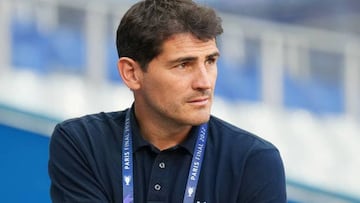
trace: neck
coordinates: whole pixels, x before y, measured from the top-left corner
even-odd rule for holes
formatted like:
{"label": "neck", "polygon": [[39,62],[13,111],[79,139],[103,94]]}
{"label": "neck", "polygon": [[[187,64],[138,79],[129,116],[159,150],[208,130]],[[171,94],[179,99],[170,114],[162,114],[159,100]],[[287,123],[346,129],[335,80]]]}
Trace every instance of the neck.
{"label": "neck", "polygon": [[143,137],[153,145],[160,150],[164,150],[170,148],[179,144],[185,140],[192,127],[191,125],[182,125],[168,120],[160,119],[159,117],[155,118],[156,116],[150,114],[142,113],[141,111],[141,107],[135,106],[135,114],[140,127],[140,131]]}

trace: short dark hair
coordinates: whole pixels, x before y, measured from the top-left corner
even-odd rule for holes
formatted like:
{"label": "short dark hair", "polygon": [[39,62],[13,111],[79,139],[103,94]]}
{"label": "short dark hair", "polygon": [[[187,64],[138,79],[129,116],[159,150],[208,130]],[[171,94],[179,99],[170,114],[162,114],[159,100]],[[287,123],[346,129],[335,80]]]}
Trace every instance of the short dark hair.
{"label": "short dark hair", "polygon": [[150,61],[161,53],[161,49],[164,41],[174,34],[185,33],[190,33],[199,39],[204,41],[214,39],[223,32],[220,18],[213,9],[205,6],[201,6],[190,0],[144,0],[133,5],[124,15],[117,29],[116,44],[119,57],[129,57],[138,62],[145,71]]}

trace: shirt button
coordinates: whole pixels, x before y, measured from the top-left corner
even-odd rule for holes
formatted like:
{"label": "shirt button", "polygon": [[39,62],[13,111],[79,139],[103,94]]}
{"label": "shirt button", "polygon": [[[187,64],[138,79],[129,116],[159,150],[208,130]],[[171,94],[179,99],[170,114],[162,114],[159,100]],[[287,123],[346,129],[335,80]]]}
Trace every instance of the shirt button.
{"label": "shirt button", "polygon": [[154,188],[156,191],[160,191],[161,189],[161,185],[160,184],[156,184],[155,183]]}
{"label": "shirt button", "polygon": [[162,169],[166,168],[165,167],[165,163],[164,162],[160,162],[162,163],[159,163],[159,167]]}

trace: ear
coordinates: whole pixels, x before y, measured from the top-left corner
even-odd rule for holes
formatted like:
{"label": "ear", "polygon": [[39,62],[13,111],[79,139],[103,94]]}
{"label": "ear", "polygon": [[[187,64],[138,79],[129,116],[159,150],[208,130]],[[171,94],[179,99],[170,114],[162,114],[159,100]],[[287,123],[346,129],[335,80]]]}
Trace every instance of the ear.
{"label": "ear", "polygon": [[139,89],[141,85],[142,71],[142,70],[138,63],[132,59],[128,57],[121,57],[118,62],[118,71],[121,77],[124,82],[131,90],[135,90]]}

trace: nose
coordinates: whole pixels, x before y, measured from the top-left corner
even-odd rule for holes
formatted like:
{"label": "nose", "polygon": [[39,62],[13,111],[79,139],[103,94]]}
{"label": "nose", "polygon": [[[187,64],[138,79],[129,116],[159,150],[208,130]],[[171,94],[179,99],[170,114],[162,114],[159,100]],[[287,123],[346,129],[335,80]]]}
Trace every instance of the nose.
{"label": "nose", "polygon": [[205,65],[202,65],[197,68],[196,74],[194,74],[193,85],[193,89],[202,90],[206,90],[211,88],[212,86],[213,75],[214,73],[211,71],[207,69]]}

